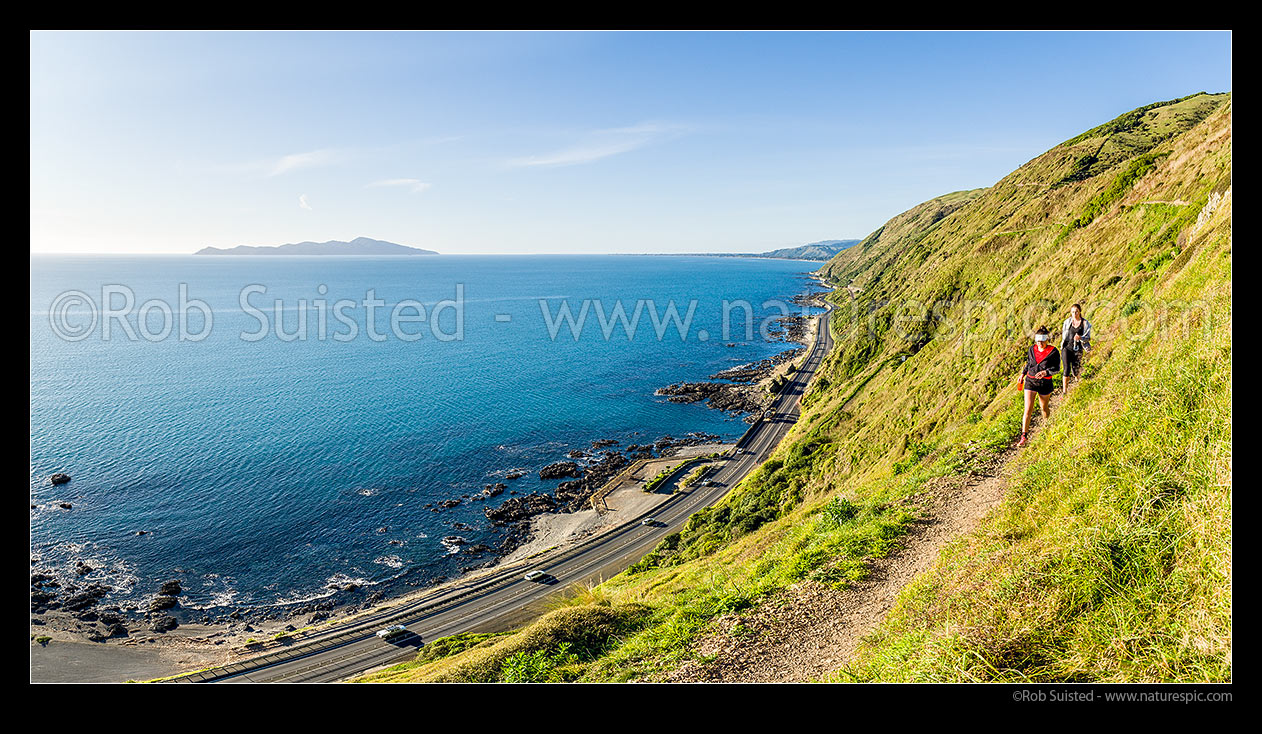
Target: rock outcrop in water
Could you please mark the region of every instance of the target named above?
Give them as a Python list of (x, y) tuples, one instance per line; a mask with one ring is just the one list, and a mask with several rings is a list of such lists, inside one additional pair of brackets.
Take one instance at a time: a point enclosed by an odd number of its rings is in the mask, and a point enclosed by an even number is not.
[(582, 471), (574, 461), (560, 461), (544, 467), (539, 471), (539, 476), (541, 480), (546, 480), (568, 478), (577, 478), (582, 475)]
[[(754, 414), (764, 410), (771, 397), (756, 384), (769, 376), (777, 367), (801, 355), (805, 348), (788, 349), (771, 357), (724, 370), (709, 377), (710, 382), (680, 382), (658, 389), (654, 394), (667, 397), (670, 402), (681, 403), (693, 403), (705, 401), (709, 407), (733, 414)], [(801, 317), (784, 317), (790, 320)]]
[[(571, 476), (576, 477), (559, 483), (553, 494), (538, 492), (523, 496), (511, 497), (497, 507), (484, 508), (484, 514), (491, 523), (503, 533), (498, 549), (498, 553), (507, 553), (529, 540), (531, 533), (530, 519), (538, 515), (555, 512), (570, 512), (588, 508), (590, 497), (635, 460), (673, 455), (680, 447), (714, 443), (720, 439), (717, 435), (701, 432), (691, 432), (682, 437), (664, 436), (650, 444), (630, 444), (623, 451), (607, 450), (598, 454), (582, 453), (585, 464), (581, 466), (575, 461), (556, 462), (545, 467), (540, 471), (541, 478)], [(616, 445), (619, 441), (608, 439), (592, 441), (592, 446), (598, 448)]]
[(727, 383), (703, 382), (695, 383), (677, 383), (658, 389), (655, 394), (661, 396), (667, 396), (669, 401), (675, 403), (691, 403), (706, 401), (709, 407), (731, 413), (749, 413), (761, 411), (767, 399), (754, 386)]
[(557, 501), (550, 495), (538, 492), (519, 497), (512, 497), (497, 507), (484, 509), (484, 514), (494, 525), (501, 526), (527, 519), (535, 515), (556, 511)]
[(560, 483), (556, 489), (556, 498), (565, 511), (572, 511), (586, 506), (588, 498), (631, 462), (620, 452), (606, 451), (597, 462), (588, 466), (580, 479)]

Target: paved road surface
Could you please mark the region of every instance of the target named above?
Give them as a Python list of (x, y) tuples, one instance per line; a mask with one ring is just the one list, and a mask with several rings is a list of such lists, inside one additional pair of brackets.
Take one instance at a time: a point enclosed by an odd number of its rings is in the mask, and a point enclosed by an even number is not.
[[(797, 419), (801, 395), (833, 342), (828, 328), (829, 312), (819, 317), (819, 335), (810, 354), (772, 406), (772, 418), (755, 423), (737, 444), (739, 452), (724, 460), (710, 476), (715, 485), (678, 492), (650, 512), (658, 524), (644, 527), (640, 517), (585, 542), (509, 569), (502, 570), (370, 616), (317, 637), (307, 638), (292, 646), (228, 666), (186, 676), (180, 681), (269, 682), (324, 682), (341, 680), (381, 666), (412, 659), (421, 640), (433, 640), (458, 633), (503, 630), (525, 622), (540, 612), (547, 597), (577, 583), (589, 583), (611, 578), (644, 556), (667, 535), (680, 529), (691, 514), (718, 501), (767, 457)], [(404, 624), (410, 632), (388, 643), (376, 637), (374, 632), (390, 624)], [(553, 585), (524, 581), (523, 574), (536, 568), (556, 577)]]

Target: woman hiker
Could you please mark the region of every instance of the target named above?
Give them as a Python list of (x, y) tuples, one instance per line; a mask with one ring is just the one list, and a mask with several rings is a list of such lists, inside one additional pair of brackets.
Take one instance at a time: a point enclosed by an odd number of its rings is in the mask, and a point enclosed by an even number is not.
[(1070, 376), (1076, 378), (1080, 377), (1083, 357), (1089, 349), (1092, 329), (1091, 323), (1083, 318), (1080, 304), (1075, 304), (1070, 308), (1070, 317), (1064, 321), (1062, 328), (1062, 339), (1060, 349), (1064, 356), (1064, 382), (1062, 390), (1067, 389)]
[(1036, 395), (1045, 421), (1050, 417), (1049, 399), (1053, 388), (1052, 376), (1061, 370), (1060, 352), (1050, 342), (1050, 331), (1044, 326), (1039, 326), (1033, 337), (1033, 344), (1027, 352), (1027, 362), (1022, 370), (1019, 382), (1023, 389), (1025, 402), (1021, 436), (1017, 446), (1021, 447), (1027, 444), (1029, 425)]

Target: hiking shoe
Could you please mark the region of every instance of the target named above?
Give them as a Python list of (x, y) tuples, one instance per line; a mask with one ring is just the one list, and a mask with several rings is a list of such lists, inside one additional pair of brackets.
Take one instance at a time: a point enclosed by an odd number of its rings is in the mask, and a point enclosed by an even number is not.
[(1022, 432), (1020, 439), (1017, 443), (1015, 447), (1022, 447), (1026, 445), (1028, 440), (1027, 433)]

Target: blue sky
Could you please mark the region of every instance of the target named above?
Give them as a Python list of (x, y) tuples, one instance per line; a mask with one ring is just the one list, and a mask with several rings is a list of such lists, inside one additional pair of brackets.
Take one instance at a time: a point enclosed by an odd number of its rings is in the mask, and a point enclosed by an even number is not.
[(896, 213), (944, 192), (989, 185), (1053, 145), (1139, 105), (1198, 92), (1231, 90), (1231, 37), (1224, 33), (506, 33), (500, 34), (280, 33), (31, 34), (31, 252), (178, 253), (213, 246), (374, 237), (448, 253), (753, 252), (823, 239), (863, 237)]

